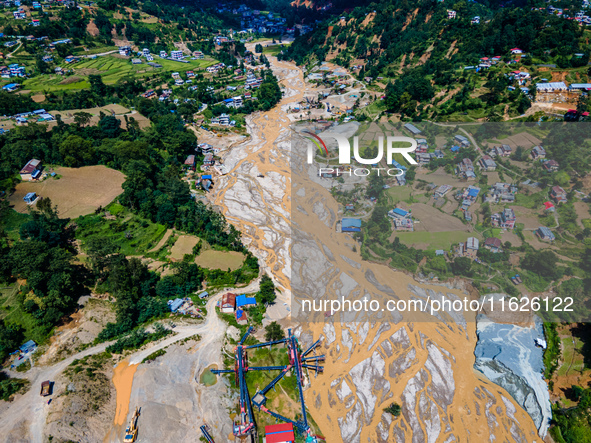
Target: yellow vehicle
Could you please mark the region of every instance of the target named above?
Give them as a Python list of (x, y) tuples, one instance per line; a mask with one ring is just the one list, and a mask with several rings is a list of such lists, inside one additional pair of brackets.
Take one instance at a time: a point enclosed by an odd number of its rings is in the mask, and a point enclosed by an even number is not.
[(136, 441), (138, 432), (137, 423), (140, 413), (138, 407), (136, 407), (135, 411), (125, 432), (124, 443), (132, 443)]

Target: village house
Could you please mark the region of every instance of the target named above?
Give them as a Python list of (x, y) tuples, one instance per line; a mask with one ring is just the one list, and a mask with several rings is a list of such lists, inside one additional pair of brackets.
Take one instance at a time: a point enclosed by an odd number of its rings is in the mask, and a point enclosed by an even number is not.
[(410, 231), (414, 231), (414, 224), (411, 212), (404, 210), (400, 208), (395, 208), (388, 212), (388, 216), (393, 220), (394, 226), (396, 230)]
[(458, 142), (462, 147), (469, 147), (470, 145), (468, 138), (462, 135), (456, 135), (454, 138), (454, 140)]
[(492, 186), (490, 187), (489, 192), (485, 200), (486, 202), (495, 203), (510, 203), (515, 202), (515, 195), (518, 189), (516, 186), (506, 183), (497, 182)]
[(493, 227), (498, 227), (506, 229), (513, 229), (515, 225), (516, 221), (516, 217), (513, 209), (509, 208), (505, 208), (502, 212), (492, 214), (491, 219), (491, 223)]
[(20, 173), (21, 180), (26, 181), (31, 181), (39, 178), (41, 174), (41, 161), (36, 159), (30, 159), (26, 164), (21, 170)]
[(541, 159), (545, 159), (546, 153), (545, 149), (541, 146), (534, 146), (531, 151), (530, 154), (533, 160)]
[(543, 162), (543, 167), (549, 172), (554, 172), (558, 170), (559, 168), (559, 163), (554, 160), (547, 160)]
[(248, 319), (246, 313), (241, 309), (236, 309), (235, 316), (236, 321), (239, 325), (243, 325), (248, 323)]
[(508, 157), (511, 155), (512, 151), (511, 147), (508, 145), (504, 144), (500, 146), (495, 146), (491, 149), (489, 153), (491, 157)]
[(542, 226), (540, 226), (536, 231), (536, 235), (542, 240), (551, 242), (555, 240), (555, 236), (549, 228)]
[(246, 308), (256, 306), (257, 302), (255, 297), (249, 297), (244, 294), (236, 296), (236, 307), (239, 308)]
[(494, 253), (497, 253), (502, 252), (501, 245), (502, 243), (500, 239), (495, 237), (490, 237), (485, 240), (484, 247)]
[(183, 51), (179, 50), (172, 50), (170, 54), (170, 58), (172, 58), (174, 60), (181, 60), (184, 58)]
[(215, 163), (214, 155), (210, 153), (209, 153), (204, 156), (204, 160), (203, 162), (204, 166), (213, 166)]
[(131, 46), (122, 46), (120, 47), (119, 48), (119, 54), (123, 56), (130, 56), (131, 54)]
[(470, 186), (459, 192), (456, 196), (456, 199), (461, 200), (461, 210), (464, 211), (468, 210), (471, 205), (476, 201), (478, 196), (480, 192), (480, 188), (472, 186)]
[(488, 171), (488, 172), (497, 170), (496, 169), (496, 163), (490, 156), (486, 155), (484, 155), (479, 161), (479, 165), (482, 171)]
[(460, 256), (464, 256), (472, 258), (476, 258), (479, 247), (479, 240), (474, 237), (470, 237), (464, 242), (459, 244), (458, 252)]
[(184, 166), (188, 167), (190, 169), (194, 169), (195, 167), (195, 155), (188, 155), (184, 163)]
[(468, 158), (464, 158), (456, 167), (456, 173), (459, 177), (464, 178), (468, 180), (474, 180), (476, 177), (474, 170), (474, 166), (472, 161)]
[(437, 188), (436, 189), (434, 194), (436, 198), (444, 197), (453, 187), (450, 185), (442, 185)]
[(361, 225), (362, 223), (360, 219), (354, 218), (343, 218), (341, 221), (341, 232), (360, 232), (361, 230)]
[(222, 296), (222, 298), (220, 302), (220, 312), (225, 313), (234, 313), (234, 311), (236, 307), (236, 294), (232, 293), (227, 293)]
[(550, 195), (553, 200), (558, 204), (567, 202), (567, 192), (560, 186), (555, 186), (551, 188)]

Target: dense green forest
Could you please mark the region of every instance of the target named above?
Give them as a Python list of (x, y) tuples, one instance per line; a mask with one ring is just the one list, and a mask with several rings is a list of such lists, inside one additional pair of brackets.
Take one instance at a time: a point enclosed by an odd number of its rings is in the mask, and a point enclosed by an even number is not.
[[(364, 7), (357, 7), (337, 23), (326, 21), (322, 23), (310, 34), (300, 36), (287, 51), (287, 56), (301, 65), (311, 55), (323, 61), (329, 51), (340, 48), (337, 63), (347, 65), (357, 58), (366, 62), (359, 75), (376, 77), (381, 74), (395, 74), (395, 68), (391, 64), (402, 57), (411, 54), (418, 58), (429, 50), (431, 54), (425, 65), (427, 72), (432, 73), (446, 67), (439, 65), (443, 62), (452, 65), (459, 63), (478, 64), (480, 57), (497, 55), (508, 56), (510, 49), (517, 47), (532, 54), (551, 57), (557, 55), (568, 57), (588, 48), (584, 41), (582, 28), (575, 22), (528, 7), (508, 7), (496, 9), (485, 8), (481, 3), (459, 2), (453, 5), (423, 1), (412, 3), (402, 0), (386, 0)], [(447, 11), (451, 7), (457, 11), (458, 19), (448, 19)], [(481, 15), (481, 24), (471, 25), (471, 18)], [(454, 55), (446, 57), (453, 43)], [(327, 37), (329, 25), (331, 28), (330, 37)]]

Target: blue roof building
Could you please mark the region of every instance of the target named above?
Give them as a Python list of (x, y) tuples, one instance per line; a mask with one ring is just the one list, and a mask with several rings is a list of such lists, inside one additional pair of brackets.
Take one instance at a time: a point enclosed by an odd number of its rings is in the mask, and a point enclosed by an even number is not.
[(175, 312), (183, 305), (184, 301), (183, 299), (179, 298), (176, 299), (167, 301), (170, 308), (171, 312)]
[(209, 297), (209, 293), (206, 291), (202, 292), (202, 293), (198, 295), (200, 299), (205, 299), (203, 298)]
[(350, 218), (343, 218), (342, 221), (341, 231), (344, 232), (360, 232), (361, 230), (361, 221), (360, 219)]
[(25, 343), (19, 348), (21, 352), (26, 353), (33, 351), (37, 348), (37, 347), (36, 343), (32, 340), (30, 340)]
[(406, 217), (408, 213), (408, 211), (406, 211), (400, 208), (395, 208), (390, 211), (394, 216), (402, 217)]
[(239, 308), (245, 306), (252, 306), (256, 305), (256, 298), (254, 297), (248, 297), (244, 294), (236, 296), (236, 307)]
[(394, 167), (402, 170), (405, 171), (407, 170), (407, 167), (404, 166), (397, 162), (398, 161), (392, 160), (392, 164)]
[(209, 175), (204, 175), (200, 178), (203, 180), (212, 180), (212, 176), (208, 174)]
[(468, 192), (468, 196), (473, 197), (477, 197), (479, 193), (480, 189), (476, 188), (469, 188)]

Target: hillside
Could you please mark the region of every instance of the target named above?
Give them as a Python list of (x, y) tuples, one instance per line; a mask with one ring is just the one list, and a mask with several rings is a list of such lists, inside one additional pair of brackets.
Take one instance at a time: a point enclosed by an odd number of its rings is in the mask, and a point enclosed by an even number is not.
[(339, 14), (318, 24), (312, 32), (298, 37), (282, 57), (300, 64), (312, 65), (326, 60), (350, 69), (358, 78), (370, 84), (373, 88), (388, 93), (381, 109), (403, 114), (413, 118), (437, 118), (447, 120), (463, 120), (458, 116), (444, 117), (457, 112), (469, 114), (475, 119), (498, 120), (523, 114), (535, 99), (533, 88), (519, 90), (526, 82), (515, 83), (511, 76), (516, 69), (531, 73), (540, 69), (538, 79), (532, 74), (529, 87), (549, 75), (540, 73), (545, 69), (561, 68), (569, 73), (573, 70), (578, 81), (588, 81), (587, 63), (589, 59), (589, 33), (578, 21), (571, 19), (580, 8), (580, 4), (569, 9), (570, 17), (551, 14), (544, 3), (535, 8), (515, 6), (505, 7), (488, 7), (478, 3), (435, 3), (427, 1), (412, 4), (403, 0), (387, 0)]

